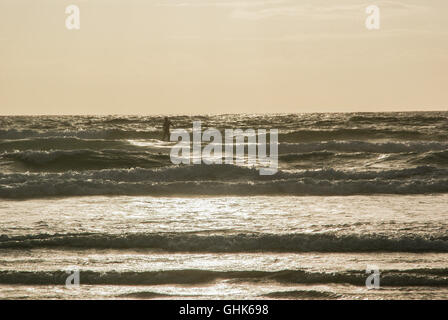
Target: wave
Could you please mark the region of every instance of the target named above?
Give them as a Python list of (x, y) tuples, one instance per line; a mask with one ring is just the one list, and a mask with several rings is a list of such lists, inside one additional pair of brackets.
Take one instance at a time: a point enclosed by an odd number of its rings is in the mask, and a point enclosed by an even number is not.
[[(298, 153), (325, 152), (352, 152), (389, 153), (423, 152), (448, 150), (448, 143), (440, 142), (426, 142), (422, 141), (416, 142), (395, 142), (375, 143), (363, 141), (329, 141), (327, 142), (301, 143), (279, 143), (279, 154)], [(0, 151), (4, 151), (9, 152), (17, 150), (21, 151), (30, 150), (64, 150), (87, 149), (97, 150), (106, 149), (141, 149), (127, 141), (121, 140), (85, 139), (74, 137), (39, 137), (16, 140), (12, 140), (0, 141)]]
[(444, 193), (448, 192), (448, 170), (424, 166), (410, 169), (360, 172), (333, 170), (281, 171), (273, 176), (260, 176), (257, 169), (225, 165), (217, 165), (213, 166), (200, 165), (196, 166), (174, 167), (158, 169), (110, 169), (106, 170), (54, 173), (0, 173), (0, 198), (14, 198), (18, 199), (61, 196), (108, 195), (188, 196), (193, 195), (240, 195), (244, 196), (255, 195), (345, 195), (368, 194), (413, 194)]
[[(19, 169), (58, 171), (65, 170), (94, 170), (120, 168), (147, 168), (158, 167), (162, 165), (170, 166), (168, 146), (160, 149), (160, 140), (152, 140), (139, 144), (133, 144), (123, 140), (94, 140), (75, 138), (34, 138), (0, 142), (0, 157), (6, 160), (16, 162), (22, 165)], [(448, 143), (374, 143), (355, 141), (341, 142), (305, 143), (301, 144), (291, 143), (284, 143), (279, 145), (279, 159), (281, 163), (304, 161), (312, 162), (316, 160), (329, 161), (328, 165), (340, 166), (351, 160), (360, 161), (371, 159), (379, 154), (396, 154), (400, 157), (386, 158), (390, 161), (402, 160), (419, 165), (430, 165), (443, 166), (448, 164), (447, 152), (448, 148)], [(164, 162), (158, 163), (161, 159)], [(361, 161), (360, 165), (364, 166)]]
[(30, 169), (48, 170), (52, 171), (67, 170), (89, 170), (111, 168), (132, 168), (134, 167), (147, 168), (159, 167), (170, 163), (168, 155), (146, 152), (115, 150), (116, 149), (98, 151), (78, 149), (79, 150), (64, 150), (42, 151), (24, 151), (8, 153), (4, 153), (0, 155), (3, 159), (16, 161)]
[(333, 152), (327, 151), (314, 151), (316, 152), (298, 153), (291, 153), (279, 155), (279, 160), (289, 162), (289, 161), (306, 160), (312, 160), (317, 158), (322, 159), (327, 159), (335, 157), (337, 155)]
[[(363, 128), (335, 128), (321, 129), (317, 127), (316, 129), (298, 129), (292, 130), (288, 128), (279, 128), (279, 142), (306, 142), (319, 141), (368, 140), (388, 139), (413, 141), (418, 140), (426, 141), (430, 140), (441, 141), (446, 141), (448, 136), (444, 130), (436, 132), (419, 130), (398, 130), (394, 129), (369, 127)], [(0, 130), (0, 140), (11, 140), (35, 138), (67, 138), (72, 137), (84, 139), (120, 140), (135, 139), (161, 139), (161, 128), (152, 127), (149, 129), (135, 129), (109, 128), (82, 130), (75, 130), (71, 129), (67, 130), (20, 130), (12, 129)], [(190, 131), (191, 125), (184, 128)], [(273, 127), (269, 125), (268, 129)]]
[(17, 151), (38, 150), (40, 151), (45, 150), (49, 151), (52, 150), (65, 150), (88, 149), (94, 150), (109, 149), (137, 149), (126, 141), (107, 140), (97, 139), (87, 139), (89, 140), (73, 137), (50, 137), (48, 138), (33, 138), (14, 140), (0, 141), (0, 151), (7, 152)]
[(422, 114), (402, 113), (395, 114), (391, 113), (387, 113), (380, 115), (376, 113), (367, 113), (365, 114), (360, 114), (351, 116), (347, 121), (353, 122), (374, 124), (381, 123), (397, 123), (411, 125), (425, 124), (426, 125), (430, 124), (434, 124), (447, 121), (448, 117), (444, 115), (437, 115), (437, 113)]
[[(0, 153), (0, 158), (12, 164), (20, 164), (19, 168), (23, 170), (44, 171), (52, 171), (71, 170), (75, 171), (86, 170), (92, 170), (130, 168), (152, 168), (164, 166), (168, 167), (172, 165), (169, 153), (145, 151), (143, 148), (138, 151), (118, 149), (103, 149), (98, 151), (89, 149), (35, 151), (31, 150)], [(338, 161), (350, 158), (357, 159), (369, 158), (370, 154), (360, 153), (348, 153), (337, 154), (333, 152), (325, 151), (320, 152), (298, 153), (284, 154), (279, 156), (279, 161), (284, 162), (326, 160)]]
[(384, 154), (373, 153), (369, 152), (337, 152), (325, 150), (323, 151), (319, 151), (281, 154), (278, 157), (280, 163), (284, 163), (305, 162), (311, 168), (315, 167), (320, 164), (324, 165), (327, 167), (343, 167), (349, 165), (351, 166), (364, 167), (373, 163), (380, 163), (389, 162), (390, 165), (394, 165), (409, 166), (406, 164), (422, 165), (442, 167), (448, 166), (448, 150), (438, 151), (432, 151), (420, 153), (416, 152), (404, 152), (400, 153), (396, 152)]
[(448, 143), (444, 142), (426, 142), (422, 141), (414, 142), (391, 142), (375, 143), (363, 141), (331, 141), (327, 142), (305, 143), (279, 143), (279, 151), (281, 154), (296, 153), (327, 152), (349, 152), (354, 153), (358, 152), (381, 153), (403, 153), (418, 152), (441, 151), (448, 149)]
[[(246, 182), (257, 181), (267, 182), (286, 181), (297, 181), (308, 178), (314, 181), (325, 180), (323, 181), (345, 180), (349, 181), (356, 180), (376, 180), (374, 181), (419, 178), (430, 180), (448, 177), (448, 169), (439, 168), (430, 166), (421, 166), (402, 169), (357, 171), (353, 170), (320, 169), (314, 170), (288, 170), (278, 171), (274, 176), (261, 176), (257, 168), (252, 168), (233, 165), (223, 164), (221, 165), (187, 165), (175, 166), (153, 169), (136, 168), (126, 169), (110, 169), (80, 172), (73, 171), (62, 173), (0, 173), (0, 184), (6, 184), (23, 183), (27, 181), (42, 182), (50, 180), (64, 180), (81, 181), (92, 180), (118, 182), (210, 182), (237, 182), (242, 180)], [(163, 158), (166, 156), (162, 154), (157, 156)]]
[[(440, 142), (427, 142), (423, 141), (413, 142), (391, 142), (375, 143), (363, 141), (328, 141), (326, 142), (302, 143), (279, 143), (279, 154), (298, 153), (325, 152), (352, 152), (389, 153), (423, 152), (448, 150), (448, 143)], [(99, 150), (104, 149), (140, 149), (136, 145), (123, 140), (85, 139), (74, 137), (37, 137), (15, 140), (10, 140), (0, 141), (0, 151), (13, 151), (17, 150), (21, 151), (30, 150), (56, 150), (60, 149), (64, 150), (85, 149)], [(149, 142), (161, 142), (158, 140), (154, 139), (150, 139)]]
[[(242, 282), (276, 282), (286, 284), (348, 284), (358, 286), (365, 286), (366, 271), (346, 271), (329, 273), (298, 270), (262, 271), (222, 271), (181, 269), (181, 270), (147, 271), (135, 272), (131, 271), (123, 272), (112, 271), (100, 272), (80, 269), (80, 283), (90, 285), (155, 285), (178, 284), (189, 285), (210, 283), (219, 280), (230, 280)], [(435, 276), (431, 273), (424, 273), (425, 269), (419, 269), (417, 273), (412, 270), (386, 270), (381, 272), (381, 285), (386, 287), (419, 286), (448, 286), (448, 269), (439, 269), (438, 276)], [(46, 285), (65, 285), (68, 275), (67, 271), (50, 271), (46, 272), (32, 271), (0, 271), (0, 284)]]
[(7, 140), (11, 140), (35, 138), (50, 138), (48, 137), (57, 138), (67, 138), (72, 137), (84, 139), (98, 139), (109, 140), (132, 139), (157, 139), (161, 137), (160, 129), (153, 128), (152, 130), (134, 130), (112, 129), (86, 130), (66, 130), (60, 131), (56, 130), (52, 131), (38, 130), (18, 130), (14, 129), (0, 130), (0, 139)]
[(286, 291), (272, 292), (262, 295), (262, 297), (272, 298), (277, 299), (336, 299), (342, 296), (332, 292), (323, 291), (309, 290), (294, 290), (292, 291)]
[(434, 151), (426, 153), (418, 157), (412, 161), (412, 163), (419, 164), (428, 164), (444, 166), (448, 166), (448, 150), (443, 150), (445, 151)]
[(383, 139), (406, 140), (434, 140), (445, 141), (448, 139), (448, 135), (440, 132), (436, 136), (432, 131), (430, 134), (417, 130), (398, 130), (383, 128), (338, 128), (336, 129), (331, 129), (321, 130), (317, 129), (313, 130), (296, 130), (291, 132), (279, 134), (279, 141), (284, 142), (296, 142), (323, 141), (346, 140), (362, 140)]
[[(286, 164), (290, 163), (301, 162), (308, 163), (308, 168), (313, 168), (320, 164), (325, 165), (325, 167), (338, 166), (346, 166), (350, 160), (355, 161), (359, 167), (364, 167), (365, 165), (364, 161), (369, 160), (374, 160), (378, 158), (378, 155), (367, 152), (344, 152), (342, 153), (330, 151), (324, 150), (326, 151), (320, 151), (297, 153), (292, 153), (280, 154), (278, 157), (280, 164)], [(407, 154), (402, 155), (406, 156)]]
[(136, 291), (138, 292), (134, 292), (126, 293), (118, 295), (118, 297), (123, 298), (142, 299), (153, 299), (170, 297), (174, 297), (174, 295), (167, 294), (155, 292), (147, 291)]
[(42, 234), (18, 236), (0, 236), (0, 249), (22, 249), (55, 247), (93, 249), (144, 249), (163, 250), (171, 252), (448, 252), (448, 236), (404, 236), (392, 238), (381, 235), (339, 235), (330, 233), (316, 234), (258, 234), (206, 235), (208, 236), (188, 233), (156, 233), (152, 234), (140, 233), (118, 234), (103, 234), (88, 233), (84, 234)]

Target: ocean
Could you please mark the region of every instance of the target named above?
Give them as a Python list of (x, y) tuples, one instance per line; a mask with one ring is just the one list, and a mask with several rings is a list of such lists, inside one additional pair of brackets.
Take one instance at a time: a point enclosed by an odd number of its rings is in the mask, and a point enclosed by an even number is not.
[[(172, 143), (161, 141), (163, 116), (0, 116), (0, 299), (447, 299), (448, 293), (448, 112), (410, 112), (405, 113), (343, 113), (307, 114), (171, 116), (173, 127), (191, 130), (193, 120), (201, 120), (203, 128), (279, 129), (278, 172), (271, 176), (260, 175), (257, 167), (242, 165), (173, 165), (170, 159)], [(379, 285), (373, 289), (365, 284), (371, 274), (368, 270), (377, 270)], [(79, 285), (66, 286), (67, 276), (79, 274)]]

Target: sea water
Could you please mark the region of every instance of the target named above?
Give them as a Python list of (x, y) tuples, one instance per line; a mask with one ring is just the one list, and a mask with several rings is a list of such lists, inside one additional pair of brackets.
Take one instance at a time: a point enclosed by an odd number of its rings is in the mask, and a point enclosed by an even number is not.
[[(203, 127), (279, 129), (279, 172), (272, 176), (259, 176), (257, 168), (231, 165), (172, 165), (169, 156), (171, 144), (160, 141), (163, 117), (105, 116), (0, 117), (0, 298), (49, 299), (171, 299), (248, 299), (348, 299), (447, 298), (448, 286), (448, 120), (448, 112), (396, 113), (178, 116), (170, 118), (177, 128), (191, 128), (192, 120), (202, 120)], [(367, 268), (375, 265), (380, 273), (380, 286), (376, 291), (366, 288)], [(79, 271), (80, 287), (66, 287), (66, 278), (75, 270)]]

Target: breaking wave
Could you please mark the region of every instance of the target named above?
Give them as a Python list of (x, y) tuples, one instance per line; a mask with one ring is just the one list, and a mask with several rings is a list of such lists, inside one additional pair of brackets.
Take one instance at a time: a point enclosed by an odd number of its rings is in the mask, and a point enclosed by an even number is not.
[(311, 130), (297, 130), (287, 133), (279, 134), (279, 141), (291, 142), (304, 141), (322, 141), (345, 140), (368, 140), (383, 139), (406, 140), (433, 140), (446, 141), (448, 137), (446, 134), (441, 133), (436, 136), (417, 130), (401, 130), (378, 128), (335, 128), (337, 129), (317, 130), (319, 129)]
[(125, 234), (100, 234), (89, 233), (85, 234), (42, 234), (18, 236), (0, 236), (0, 249), (23, 249), (47, 247), (79, 248), (90, 249), (144, 249), (163, 250), (173, 252), (448, 252), (448, 236), (404, 236), (393, 238), (380, 235), (339, 235), (326, 233), (318, 234), (257, 234), (211, 235), (206, 236), (188, 233), (168, 233), (146, 234), (135, 233)]
[(432, 151), (424, 154), (418, 157), (412, 161), (413, 163), (420, 164), (431, 164), (435, 165), (448, 166), (448, 150), (443, 150), (445, 151)]
[[(241, 282), (276, 282), (286, 284), (348, 284), (358, 286), (365, 286), (365, 271), (350, 271), (326, 273), (322, 272), (312, 272), (301, 270), (259, 271), (222, 271), (181, 269), (177, 270), (129, 272), (119, 272), (115, 271), (99, 272), (87, 270), (80, 270), (82, 284), (95, 285), (148, 285), (181, 284), (185, 285), (204, 284), (226, 279)], [(386, 270), (381, 273), (381, 286), (392, 286), (396, 287), (411, 286), (448, 286), (448, 269), (417, 269), (415, 270)], [(66, 271), (33, 272), (29, 271), (0, 271), (0, 284), (52, 285), (65, 285), (67, 277)], [(278, 294), (284, 297), (285, 293)], [(152, 293), (149, 297), (155, 297)]]
[(90, 171), (71, 171), (60, 173), (0, 173), (0, 198), (28, 198), (62, 196), (101, 195), (140, 195), (161, 196), (184, 195), (343, 195), (366, 194), (419, 194), (448, 192), (448, 170), (425, 166), (407, 169), (363, 172), (328, 169), (299, 171), (280, 171), (272, 176), (260, 176), (257, 169), (226, 165), (195, 165), (155, 169), (114, 169)]
[(109, 149), (127, 149), (131, 147), (127, 141), (108, 140), (98, 139), (87, 139), (89, 140), (73, 137), (49, 137), (45, 138), (31, 138), (16, 140), (12, 140), (0, 141), (0, 151), (6, 152), (32, 150), (40, 151), (45, 150), (49, 151), (52, 150), (65, 150), (88, 149), (94, 150)]
[(100, 151), (77, 149), (79, 150), (31, 151), (21, 151), (1, 154), (1, 158), (18, 162), (30, 169), (37, 169), (50, 171), (59, 170), (89, 170), (109, 168), (135, 168), (133, 167), (148, 168), (159, 167), (170, 163), (168, 155), (154, 153), (141, 151), (129, 151), (124, 152), (118, 149), (105, 149)]
[(281, 143), (279, 147), (279, 152), (284, 153), (322, 152), (330, 151), (341, 152), (358, 152), (381, 153), (394, 153), (417, 152), (439, 151), (448, 150), (448, 143), (444, 142), (381, 142), (376, 143), (363, 141), (331, 141), (327, 142), (301, 143)]
[(178, 128), (191, 129), (192, 120), (202, 119), (205, 128), (212, 126), (222, 130), (229, 128), (279, 128), (279, 172), (272, 176), (260, 176), (258, 169), (228, 165), (172, 166), (169, 157), (170, 145), (160, 141), (162, 117), (121, 116), (0, 117), (0, 198), (9, 199), (95, 195), (148, 195), (153, 196), (198, 195), (328, 195), (381, 194), (420, 194), (448, 192), (448, 145), (446, 112), (406, 113), (266, 115), (177, 116), (172, 118)]

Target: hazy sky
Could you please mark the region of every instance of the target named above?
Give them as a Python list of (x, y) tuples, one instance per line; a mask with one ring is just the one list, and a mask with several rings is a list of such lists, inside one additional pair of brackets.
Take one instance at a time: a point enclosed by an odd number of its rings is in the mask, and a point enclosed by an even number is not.
[[(408, 0), (394, 1), (372, 0), (86, 0), (0, 0), (0, 114), (175, 114), (277, 112), (366, 111), (399, 110), (448, 110), (448, 0)], [(71, 4), (79, 5), (81, 13), (81, 30), (68, 31), (65, 26), (65, 7)], [(381, 29), (376, 32), (365, 29), (366, 7), (372, 4), (381, 8)]]

